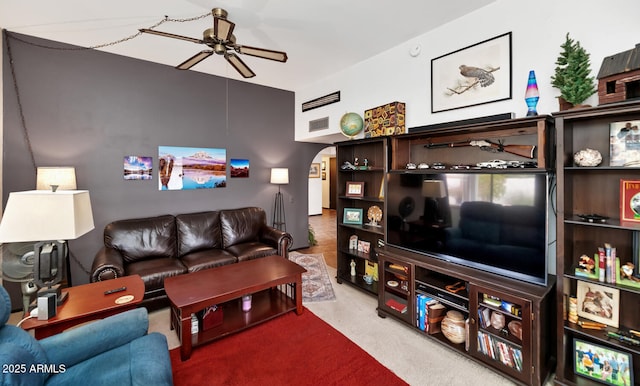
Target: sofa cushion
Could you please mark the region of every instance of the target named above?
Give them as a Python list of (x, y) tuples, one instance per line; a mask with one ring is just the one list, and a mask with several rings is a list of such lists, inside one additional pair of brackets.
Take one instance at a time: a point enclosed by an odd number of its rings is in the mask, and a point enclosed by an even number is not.
[(145, 283), (145, 296), (154, 291), (164, 290), (164, 279), (168, 277), (176, 276), (187, 272), (187, 268), (178, 260), (174, 258), (156, 258), (136, 262), (125, 265), (126, 275), (139, 275)]
[(501, 213), (501, 205), (487, 202), (465, 202), (461, 205), (460, 212), (460, 226), (461, 234), (463, 238), (489, 244), (500, 244), (500, 219), (495, 218), (495, 213)]
[(177, 244), (175, 218), (171, 214), (149, 218), (131, 219), (115, 221), (106, 226), (104, 232), (104, 242), (105, 246), (118, 250), (122, 255), (125, 262), (129, 263), (150, 258), (164, 258), (175, 257)]
[(31, 368), (43, 363), (37, 361), (31, 353), (25, 348), (14, 343), (0, 343), (0, 363), (3, 367), (3, 372), (0, 381), (0, 386), (33, 386), (44, 385), (45, 380), (45, 376), (44, 372), (29, 371)]
[(226, 249), (235, 255), (238, 261), (244, 261), (267, 256), (279, 254), (277, 250), (265, 244), (258, 242), (246, 242), (248, 243), (236, 244)]
[(261, 229), (266, 223), (266, 214), (261, 208), (253, 207), (249, 207), (240, 209), (224, 210), (220, 211), (223, 243), (223, 248), (226, 249), (234, 245), (249, 242), (258, 241)]
[[(514, 245), (529, 247), (537, 247), (544, 244), (545, 235), (543, 230), (545, 229), (544, 224), (546, 220), (544, 214), (540, 212), (537, 208), (530, 206), (524, 206), (517, 205), (513, 206), (505, 206), (503, 210), (501, 244)], [(544, 251), (539, 251), (539, 253), (544, 253)]]
[(217, 248), (222, 248), (221, 232), (220, 227), (220, 215), (218, 211), (209, 211), (203, 212), (176, 215), (176, 222), (178, 241), (178, 256), (181, 257), (192, 252), (206, 249)]
[(181, 262), (186, 266), (188, 272), (193, 272), (229, 264), (235, 263), (239, 260), (234, 255), (222, 249), (210, 249), (193, 252), (185, 255), (181, 258)]

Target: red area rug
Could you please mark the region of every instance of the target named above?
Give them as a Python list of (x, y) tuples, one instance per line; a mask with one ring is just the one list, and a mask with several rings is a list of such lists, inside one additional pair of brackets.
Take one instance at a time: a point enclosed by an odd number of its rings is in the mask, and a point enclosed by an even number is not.
[(297, 316), (292, 312), (241, 332), (195, 348), (189, 360), (181, 363), (179, 348), (170, 351), (175, 386), (208, 385), (387, 385), (407, 385), (407, 384), (346, 337), (306, 309), (301, 316)]

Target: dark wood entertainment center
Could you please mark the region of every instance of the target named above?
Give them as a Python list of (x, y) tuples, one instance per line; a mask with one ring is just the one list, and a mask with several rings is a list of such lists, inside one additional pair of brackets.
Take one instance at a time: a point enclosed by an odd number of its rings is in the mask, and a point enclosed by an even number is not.
[[(494, 159), (526, 161), (523, 157), (505, 152), (496, 153), (486, 152), (474, 147), (429, 147), (424, 145), (484, 140), (507, 145), (528, 145), (536, 147), (537, 168), (491, 170), (482, 168), (482, 173), (552, 173), (555, 163), (553, 120), (548, 115), (419, 131), (397, 136), (371, 138), (337, 143), (337, 161), (339, 167), (347, 161), (353, 163), (355, 158), (373, 160), (372, 168), (360, 170), (340, 169), (338, 175), (337, 211), (338, 223), (337, 240), (338, 244), (337, 279), (378, 297), (378, 314), (383, 317), (390, 316), (417, 329), (417, 296), (423, 294), (438, 300), (449, 310), (459, 311), (468, 322), (468, 343), (452, 343), (441, 332), (433, 334), (424, 333), (425, 338), (441, 343), (475, 360), (521, 384), (542, 385), (555, 367), (555, 276), (548, 274), (547, 285), (536, 285), (453, 263), (424, 253), (417, 253), (383, 244), (386, 239), (384, 222), (388, 220), (384, 215), (382, 227), (366, 226), (368, 208), (373, 205), (382, 206), (383, 214), (388, 213), (388, 195), (392, 192), (380, 192), (380, 187), (388, 173), (437, 173), (443, 170), (407, 170), (407, 163), (447, 164), (447, 173), (479, 173), (477, 169), (449, 170), (450, 165), (474, 164)], [(516, 337), (505, 328), (497, 329), (479, 323), (478, 310), (485, 310), (508, 322), (512, 321), (522, 326), (521, 335)], [(363, 225), (344, 224), (342, 216), (345, 208), (363, 209)], [(349, 249), (349, 239), (353, 235), (370, 243), (371, 249), (368, 254)], [(347, 182), (364, 181), (364, 197), (348, 197), (345, 190)], [(485, 302), (486, 297), (498, 298), (522, 311), (520, 315), (514, 315), (500, 307)], [(366, 266), (373, 263), (378, 265), (378, 281), (368, 285), (362, 278)], [(464, 287), (453, 293), (446, 290), (449, 285)], [(351, 275), (351, 261), (355, 262), (356, 276)], [(517, 358), (507, 355), (508, 351), (517, 353)]]

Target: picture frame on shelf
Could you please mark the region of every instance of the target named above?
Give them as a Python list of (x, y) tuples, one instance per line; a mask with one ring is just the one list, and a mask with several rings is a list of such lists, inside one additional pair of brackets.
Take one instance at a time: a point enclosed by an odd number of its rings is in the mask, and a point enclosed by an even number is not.
[(313, 163), (310, 165), (309, 174), (309, 178), (320, 178), (320, 163)]
[(610, 161), (609, 166), (634, 167), (640, 167), (640, 121), (622, 121), (610, 123)]
[(363, 221), (363, 208), (345, 208), (343, 216), (343, 223), (345, 224), (358, 225), (362, 225)]
[(346, 182), (346, 186), (345, 195), (348, 197), (356, 197), (360, 198), (364, 197), (364, 182), (360, 182), (348, 181)]
[(358, 252), (361, 252), (367, 254), (370, 252), (370, 242), (369, 242), (362, 240), (358, 240), (358, 249), (357, 247)]
[[(630, 353), (611, 348), (607, 346), (600, 345), (584, 340), (577, 338), (573, 338), (573, 366), (575, 374), (608, 385), (634, 385), (633, 357)], [(617, 361), (616, 372), (614, 377), (613, 365), (609, 370), (603, 358), (613, 358)], [(599, 364), (594, 363), (593, 357), (597, 352), (599, 359)]]
[(617, 328), (619, 327), (620, 293), (618, 289), (605, 286), (590, 282), (577, 280), (577, 294), (576, 294), (578, 309), (578, 316), (587, 319), (608, 325)]
[(640, 180), (620, 179), (620, 221), (640, 222)]
[(357, 251), (358, 245), (358, 236), (356, 235), (351, 235), (349, 239), (349, 249), (352, 250)]
[(431, 60), (431, 112), (435, 113), (509, 99), (512, 97), (511, 32), (503, 34), (437, 57)]

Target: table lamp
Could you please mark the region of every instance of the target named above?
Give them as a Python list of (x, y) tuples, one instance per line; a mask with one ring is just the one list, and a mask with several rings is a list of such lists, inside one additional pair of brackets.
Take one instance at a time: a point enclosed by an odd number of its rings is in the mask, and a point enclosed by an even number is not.
[(66, 300), (67, 293), (60, 290), (60, 283), (64, 275), (64, 266), (68, 253), (66, 241), (78, 238), (94, 228), (89, 192), (85, 190), (60, 190), (56, 191), (46, 190), (27, 191), (10, 193), (0, 225), (0, 243), (29, 242), (34, 242), (34, 282), (39, 287), (38, 296), (43, 296), (49, 293), (56, 293), (58, 306)]
[(273, 221), (273, 227), (282, 230), (286, 231), (286, 223), (284, 207), (284, 203), (283, 196), (280, 190), (280, 185), (287, 184), (289, 183), (289, 179), (288, 168), (271, 168), (271, 176), (270, 183), (278, 185), (278, 192), (276, 193), (274, 206)]

